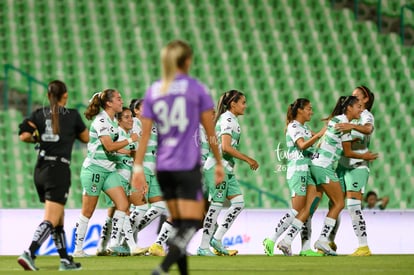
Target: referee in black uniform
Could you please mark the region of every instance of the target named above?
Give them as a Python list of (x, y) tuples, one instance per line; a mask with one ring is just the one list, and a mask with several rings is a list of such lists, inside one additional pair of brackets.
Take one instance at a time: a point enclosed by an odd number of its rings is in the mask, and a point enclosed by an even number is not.
[(54, 80), (48, 84), (48, 97), (50, 106), (37, 109), (26, 119), (19, 125), (19, 134), (21, 141), (40, 144), (38, 158), (34, 173), (34, 182), (41, 202), (45, 204), (45, 212), (44, 219), (37, 228), (28, 250), (23, 253), (18, 259), (18, 263), (26, 270), (30, 270), (35, 271), (39, 269), (34, 265), (35, 253), (46, 239), (47, 239), (51, 233), (60, 257), (60, 265), (59, 270), (76, 270), (81, 269), (80, 263), (75, 263), (72, 257), (67, 255), (66, 244), (66, 239), (64, 229), (64, 209), (68, 196), (71, 180), (70, 164), (72, 149), (75, 139), (85, 143), (89, 142), (89, 133), (77, 110), (65, 108), (68, 97), (66, 85), (62, 81)]

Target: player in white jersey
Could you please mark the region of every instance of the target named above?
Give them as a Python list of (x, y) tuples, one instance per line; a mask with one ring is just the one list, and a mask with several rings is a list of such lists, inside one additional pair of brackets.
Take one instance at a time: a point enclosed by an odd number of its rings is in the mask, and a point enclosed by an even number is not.
[[(351, 256), (367, 256), (371, 255), (367, 240), (366, 223), (362, 211), (362, 201), (366, 185), (368, 181), (370, 171), (369, 166), (369, 162), (361, 159), (348, 158), (343, 155), (339, 161), (337, 172), (339, 178), (345, 192), (346, 204), (350, 215), (355, 235), (357, 236), (359, 246)], [(368, 151), (371, 135), (374, 129), (375, 118), (370, 111), (374, 102), (374, 94), (365, 86), (359, 86), (353, 91), (352, 95), (358, 98), (363, 110), (359, 119), (351, 121), (351, 123), (340, 123), (336, 124), (335, 128), (343, 132), (347, 132), (351, 131), (351, 135), (353, 140), (351, 149), (358, 153), (364, 153)], [(334, 241), (335, 234), (331, 234), (330, 242)]]
[[(116, 158), (116, 169), (120, 177), (121, 182), (125, 192), (131, 204), (134, 204), (134, 198), (130, 195), (134, 193), (131, 192), (130, 180), (132, 171), (133, 157), (138, 145), (137, 143), (132, 143), (117, 151)], [(98, 256), (103, 256), (110, 255), (107, 249), (107, 245), (110, 238), (112, 219), (115, 210), (115, 206), (112, 200), (105, 194), (105, 200), (109, 207), (108, 210), (108, 216), (102, 229), (100, 240), (98, 244), (97, 253)], [(123, 107), (122, 112), (116, 114), (119, 126), (119, 136), (118, 141), (121, 141), (130, 138), (132, 133), (138, 133), (136, 127), (134, 130), (134, 122), (130, 108)], [(132, 255), (138, 255), (140, 248), (138, 248), (134, 239), (129, 219), (125, 219), (123, 232), (124, 236), (124, 240), (122, 242), (118, 239), (118, 244), (126, 243), (127, 249), (121, 256)], [(108, 177), (114, 176), (113, 174)]]
[[(367, 160), (373, 160), (377, 158), (377, 154), (374, 154), (369, 151), (361, 154), (352, 151), (351, 146), (352, 137), (350, 132), (344, 133), (334, 128), (337, 123), (349, 122), (355, 119), (359, 119), (362, 109), (358, 99), (354, 96), (341, 96), (329, 118), (326, 132), (318, 144), (314, 154), (313, 154), (310, 168), (312, 176), (317, 186), (318, 192), (325, 192), (332, 203), (326, 217), (322, 231), (319, 238), (315, 244), (315, 248), (328, 255), (337, 255), (335, 251), (330, 247), (328, 238), (344, 205), (343, 195), (338, 177), (335, 172), (335, 168), (340, 157), (343, 153), (347, 157), (357, 158)], [(288, 230), (286, 235), (278, 244), (278, 248), (282, 250), (285, 255), (291, 255), (291, 243), (303, 226), (304, 222), (309, 218), (314, 199), (307, 196), (306, 206), (298, 214)]]
[[(316, 186), (311, 177), (309, 167), (314, 150), (314, 145), (324, 133), (326, 128), (317, 133), (313, 133), (309, 127), (305, 123), (310, 121), (313, 113), (311, 104), (309, 100), (304, 98), (299, 98), (288, 106), (286, 125), (286, 137), (288, 161), (287, 166), (287, 172), (286, 176), (288, 185), (291, 192), (291, 198), (292, 208), (281, 218), (276, 227), (273, 235), (263, 241), (265, 253), (269, 256), (273, 256), (275, 243), (277, 240), (289, 226), (299, 211), (305, 206), (306, 200), (306, 194), (311, 192), (316, 194)], [(302, 249), (299, 256), (321, 256), (323, 255), (312, 250), (310, 245), (311, 227), (311, 216), (305, 224), (301, 232), (302, 242)]]
[[(145, 198), (145, 195), (141, 192), (137, 192), (137, 190), (131, 186), (131, 190), (130, 199), (132, 206), (131, 210), (130, 219), (131, 224), (135, 224), (135, 220), (140, 220), (145, 214), (148, 209), (148, 204)], [(134, 127), (133, 125), (133, 132), (137, 132), (140, 138), (142, 135), (142, 124), (140, 119), (141, 113), (141, 106), (144, 100), (140, 99), (132, 99), (130, 105), (130, 109), (133, 115)]]
[(78, 257), (87, 256), (83, 250), (83, 242), (89, 221), (96, 207), (101, 190), (107, 194), (116, 205), (116, 209), (113, 216), (110, 248), (113, 253), (124, 253), (124, 249), (116, 244), (124, 224), (124, 222), (129, 205), (128, 199), (122, 186), (120, 177), (116, 170), (116, 151), (138, 140), (138, 135), (133, 133), (130, 138), (121, 141), (117, 141), (119, 137), (118, 124), (114, 114), (122, 111), (122, 106), (123, 102), (120, 93), (113, 89), (106, 89), (92, 97), (85, 113), (86, 118), (90, 120), (94, 118), (90, 128), (90, 140), (88, 144), (88, 154), (82, 166), (80, 178), (83, 190), (82, 203), (82, 210), (76, 225), (75, 244), (75, 251), (73, 255)]
[[(154, 123), (151, 129), (150, 138), (148, 142), (143, 164), (144, 168), (144, 172), (148, 187), (148, 190), (145, 196), (145, 201), (151, 205), (142, 215), (141, 207), (133, 211), (130, 218), (136, 240), (138, 241), (137, 233), (143, 229), (157, 218), (166, 213), (166, 204), (162, 196), (162, 193), (158, 182), (155, 175), (157, 144), (157, 125)], [(145, 254), (148, 250), (151, 255), (160, 256), (165, 256), (163, 245), (166, 240), (165, 236), (172, 230), (172, 222), (167, 220), (163, 226), (159, 235), (156, 242), (149, 247), (143, 248), (137, 252), (140, 254)], [(137, 118), (141, 120), (141, 116), (143, 104), (143, 100), (138, 100), (139, 104), (134, 107), (137, 109)]]
[[(247, 162), (252, 170), (256, 170), (260, 165), (255, 160), (242, 153), (238, 150), (241, 132), (237, 117), (244, 114), (246, 106), (246, 99), (243, 93), (236, 90), (230, 90), (222, 95), (217, 106), (216, 123), (216, 133), (219, 143), (219, 147), (223, 158), (222, 163), (225, 168), (226, 175), (224, 181), (216, 186), (214, 182), (214, 167), (216, 163), (212, 155), (209, 155), (204, 165), (204, 171), (205, 179), (209, 188), (209, 194), (211, 198), (211, 204), (205, 216), (203, 224), (203, 235), (197, 254), (201, 256), (214, 256), (210, 249), (210, 245), (222, 255), (230, 255), (229, 251), (223, 246), (222, 241), (223, 236), (231, 226), (244, 207), (244, 199), (238, 182), (233, 171), (235, 163), (235, 157)], [(226, 199), (230, 201), (231, 206), (226, 213), (223, 223), (219, 225), (218, 229), (214, 233), (214, 228), (219, 214)]]

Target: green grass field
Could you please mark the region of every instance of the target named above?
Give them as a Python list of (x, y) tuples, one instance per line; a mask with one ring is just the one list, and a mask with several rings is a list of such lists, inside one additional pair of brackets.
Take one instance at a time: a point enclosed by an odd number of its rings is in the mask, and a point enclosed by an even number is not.
[[(347, 256), (327, 257), (303, 257), (295, 256), (291, 257), (279, 256), (270, 257), (258, 255), (246, 256), (240, 255), (233, 257), (208, 257), (190, 256), (189, 260), (190, 274), (210, 274), (215, 275), (246, 274), (275, 274), (279, 273), (292, 274), (359, 274), (363, 273), (380, 274), (414, 274), (414, 255), (382, 255), (367, 257), (351, 257)], [(122, 275), (131, 274), (150, 274), (151, 270), (161, 262), (162, 258), (158, 257), (143, 256), (141, 257), (98, 257), (78, 258), (77, 260), (82, 263), (83, 269), (76, 274)], [(40, 273), (50, 274), (61, 273), (57, 271), (59, 261), (57, 256), (39, 256), (36, 261), (37, 268), (40, 268)], [(0, 274), (12, 274), (25, 272), (17, 263), (17, 256), (0, 256)], [(175, 265), (169, 274), (178, 274)]]

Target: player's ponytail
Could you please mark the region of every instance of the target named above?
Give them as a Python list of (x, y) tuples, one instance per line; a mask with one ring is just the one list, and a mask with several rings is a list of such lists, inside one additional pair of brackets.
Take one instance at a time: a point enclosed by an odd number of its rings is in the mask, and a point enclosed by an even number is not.
[(163, 48), (161, 52), (162, 74), (161, 85), (160, 90), (162, 94), (166, 94), (171, 84), (174, 80), (177, 73), (178, 69), (185, 69), (186, 60), (192, 57), (192, 50), (190, 46), (186, 42), (179, 40), (175, 40), (167, 44), (167, 46)]
[(100, 108), (105, 109), (106, 105), (106, 102), (111, 102), (113, 98), (113, 94), (117, 91), (113, 89), (107, 89), (103, 91), (98, 93), (95, 93), (89, 101), (89, 105), (84, 113), (85, 117), (89, 120), (92, 120), (94, 116), (95, 116), (100, 112)]
[(245, 95), (241, 92), (236, 90), (231, 90), (229, 91), (224, 93), (220, 98), (217, 105), (217, 109), (214, 121), (216, 124), (219, 118), (225, 111), (230, 110), (231, 106), (232, 101), (233, 102), (237, 103), (242, 96), (244, 96)]
[(67, 93), (67, 89), (65, 83), (61, 81), (57, 80), (53, 80), (55, 81), (51, 81), (48, 85), (48, 97), (50, 105), (53, 132), (56, 136), (60, 131), (59, 116), (60, 109), (59, 108), (59, 104), (58, 104), (64, 94)]
[(298, 113), (298, 109), (304, 109), (306, 105), (310, 103), (310, 100), (309, 100), (305, 98), (298, 98), (291, 104), (288, 107), (286, 118), (286, 124), (285, 133), (289, 123), (296, 119)]

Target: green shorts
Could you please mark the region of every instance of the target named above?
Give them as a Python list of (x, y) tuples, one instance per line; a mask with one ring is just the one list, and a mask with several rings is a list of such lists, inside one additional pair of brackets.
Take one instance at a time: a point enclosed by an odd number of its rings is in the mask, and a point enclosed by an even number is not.
[(316, 184), (316, 185), (327, 184), (331, 181), (334, 182), (339, 182), (339, 179), (335, 171), (332, 166), (326, 167), (326, 168), (313, 165), (311, 165), (310, 168), (311, 174)]
[[(107, 180), (109, 181), (116, 180), (120, 180), (121, 183), (123, 188), (126, 195), (129, 196), (131, 192), (131, 187), (129, 181), (128, 181), (117, 173), (110, 174)], [(108, 195), (105, 193), (104, 192), (104, 197), (105, 205), (108, 207), (114, 207), (115, 205)]]
[(148, 199), (159, 196), (163, 197), (162, 196), (162, 192), (160, 188), (160, 186), (155, 175), (145, 173), (145, 176), (148, 187), (148, 191), (145, 196), (147, 201), (148, 201)]
[(90, 166), (86, 168), (82, 167), (80, 175), (80, 179), (83, 191), (83, 194), (86, 194), (90, 196), (99, 196), (101, 191), (105, 191), (113, 187), (122, 186), (121, 177), (116, 171), (110, 172), (112, 171), (107, 171), (98, 166), (94, 165), (90, 165)]
[(365, 187), (368, 181), (370, 170), (369, 172), (369, 168), (365, 167), (357, 168), (346, 168), (340, 165), (338, 165), (337, 172), (341, 185), (343, 192), (347, 191), (360, 192), (364, 193)]
[(225, 180), (217, 186), (215, 184), (215, 166), (210, 169), (205, 171), (204, 175), (206, 182), (208, 186), (209, 193), (209, 197), (210, 201), (224, 203), (227, 197), (231, 196), (240, 195), (242, 194), (239, 182), (237, 180), (234, 174), (228, 173), (226, 170)]
[(315, 185), (315, 183), (311, 175), (310, 171), (301, 171), (299, 172), (295, 172), (292, 178), (288, 179), (287, 181), (290, 192), (292, 197), (297, 196), (306, 196), (306, 190), (308, 185)]
[(338, 177), (342, 192), (346, 192), (345, 175), (345, 174), (348, 169), (338, 164), (338, 167), (336, 169), (336, 173)]

